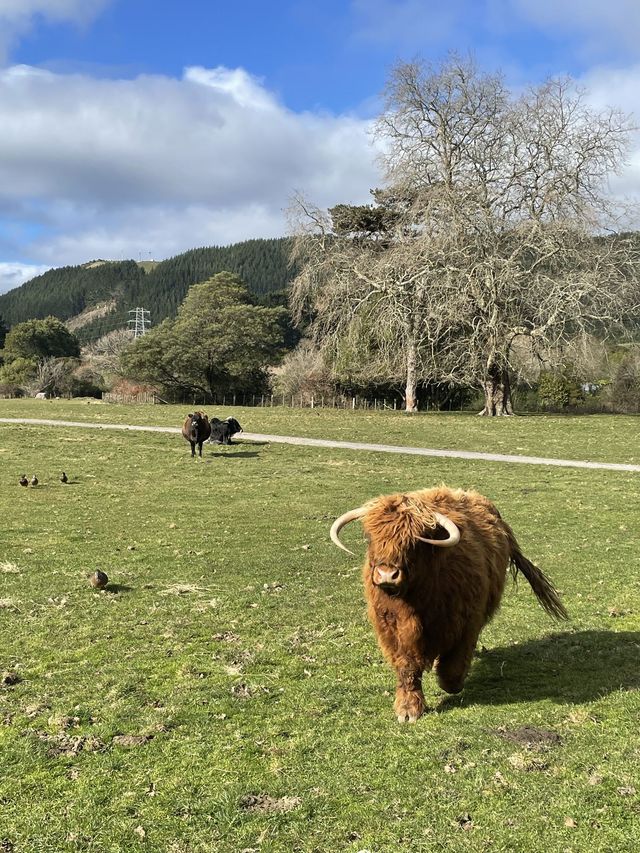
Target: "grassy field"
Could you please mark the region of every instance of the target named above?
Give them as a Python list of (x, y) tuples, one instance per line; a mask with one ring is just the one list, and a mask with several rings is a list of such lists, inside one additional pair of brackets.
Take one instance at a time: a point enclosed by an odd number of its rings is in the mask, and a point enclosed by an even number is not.
[[(579, 417), (548, 415), (494, 419), (484, 419), (468, 413), (421, 413), (409, 416), (399, 411), (380, 412), (318, 409), (204, 407), (208, 415), (223, 418), (234, 414), (247, 432), (426, 447), (634, 464), (640, 464), (639, 416), (592, 415)], [(104, 404), (98, 401), (26, 400), (0, 400), (0, 417), (61, 419), (110, 423), (148, 424), (179, 427), (190, 410), (188, 406), (131, 406)]]
[[(0, 425), (0, 852), (161, 851), (168, 853), (279, 853), (469, 851), (637, 851), (640, 828), (640, 691), (639, 475), (413, 457), (244, 442), (228, 448), (206, 446), (204, 462), (191, 461), (185, 440), (173, 435)], [(415, 725), (400, 726), (392, 713), (393, 675), (382, 660), (364, 612), (357, 560), (332, 547), (327, 532), (334, 516), (376, 494), (441, 483), (479, 489), (493, 498), (515, 530), (525, 553), (549, 573), (561, 591), (572, 621), (556, 626), (540, 608), (524, 581), (508, 586), (501, 611), (484, 633), (466, 688), (460, 697), (447, 698), (428, 677), (424, 689), (431, 711)], [(245, 430), (629, 462), (638, 461), (634, 418), (524, 418), (489, 424), (471, 417), (236, 409)], [(183, 409), (1, 401), (0, 416), (62, 418), (178, 425)], [(100, 567), (112, 580), (106, 591), (94, 592), (85, 575)], [(361, 553), (361, 538), (355, 524), (345, 531), (345, 542)], [(16, 481), (22, 472), (39, 475), (41, 485), (22, 489)], [(57, 480), (63, 468), (73, 481), (67, 486)]]

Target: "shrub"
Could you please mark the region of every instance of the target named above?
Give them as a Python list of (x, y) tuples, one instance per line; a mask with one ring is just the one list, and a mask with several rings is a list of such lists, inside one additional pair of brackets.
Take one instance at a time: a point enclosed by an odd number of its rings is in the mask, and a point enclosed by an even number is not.
[(570, 371), (559, 373), (541, 372), (538, 384), (538, 398), (542, 407), (553, 410), (564, 410), (578, 405), (584, 401), (584, 393), (577, 379)]
[(640, 412), (640, 349), (634, 348), (625, 355), (618, 366), (611, 387), (611, 401), (616, 411), (625, 412)]

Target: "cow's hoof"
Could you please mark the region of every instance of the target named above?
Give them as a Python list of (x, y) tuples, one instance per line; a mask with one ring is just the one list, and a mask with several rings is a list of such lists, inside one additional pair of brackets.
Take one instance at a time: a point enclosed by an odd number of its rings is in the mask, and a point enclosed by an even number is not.
[(412, 723), (416, 722), (423, 713), (425, 709), (423, 693), (413, 692), (399, 692), (396, 697), (394, 708), (398, 722), (403, 723), (407, 722)]
[(413, 723), (417, 722), (418, 716), (412, 715), (406, 713), (403, 715), (401, 714), (397, 716), (398, 723)]

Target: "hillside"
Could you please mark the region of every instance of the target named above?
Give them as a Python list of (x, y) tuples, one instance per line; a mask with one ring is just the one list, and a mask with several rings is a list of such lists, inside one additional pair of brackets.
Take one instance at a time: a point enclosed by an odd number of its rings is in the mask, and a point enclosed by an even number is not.
[[(173, 317), (191, 285), (205, 280), (216, 273), (225, 270), (238, 274), (260, 301), (282, 300), (284, 291), (292, 277), (288, 262), (290, 243), (288, 238), (250, 240), (224, 247), (197, 248), (161, 262), (109, 261), (94, 261), (78, 266), (69, 266), (51, 270), (0, 296), (0, 315), (9, 326), (25, 320), (53, 315), (65, 321), (83, 314), (85, 322), (76, 327), (76, 333), (82, 341), (92, 340), (113, 329), (126, 326), (130, 309), (140, 306), (151, 310), (151, 321), (155, 325), (168, 317)], [(93, 318), (89, 319), (90, 309), (107, 304), (113, 307), (107, 312), (98, 310)]]

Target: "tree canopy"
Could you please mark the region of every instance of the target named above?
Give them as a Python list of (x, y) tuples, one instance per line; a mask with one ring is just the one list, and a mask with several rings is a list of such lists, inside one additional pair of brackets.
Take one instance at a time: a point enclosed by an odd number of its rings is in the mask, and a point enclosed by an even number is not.
[(42, 319), (32, 319), (16, 325), (7, 333), (4, 343), (3, 356), (6, 364), (16, 359), (24, 359), (36, 362), (44, 358), (79, 357), (80, 351), (78, 340), (58, 318), (51, 316)]
[(246, 285), (234, 274), (222, 271), (203, 283), (192, 286), (179, 309), (175, 320), (167, 320), (138, 339), (122, 357), (123, 370), (127, 376), (159, 385), (172, 393), (198, 392), (212, 397), (218, 395), (264, 387), (266, 380), (266, 368), (280, 358), (283, 343), (285, 310), (281, 308), (268, 308), (254, 304)]

